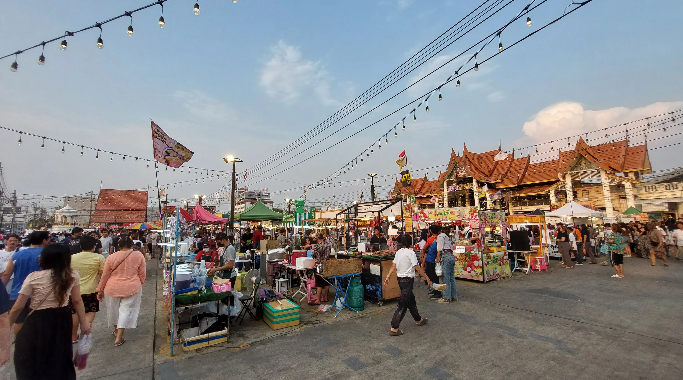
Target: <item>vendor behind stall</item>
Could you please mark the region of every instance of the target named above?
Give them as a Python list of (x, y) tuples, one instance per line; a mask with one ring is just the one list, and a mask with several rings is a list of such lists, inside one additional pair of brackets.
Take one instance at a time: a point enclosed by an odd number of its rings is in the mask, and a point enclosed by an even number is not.
[(386, 238), (382, 236), (382, 231), (381, 227), (377, 226), (374, 229), (374, 234), (371, 239), (370, 242), (373, 251), (378, 251), (382, 249), (382, 247), (387, 245), (387, 240)]
[[(318, 264), (323, 264), (323, 268), (330, 255), (331, 251), (331, 246), (327, 242), (322, 233), (317, 234), (317, 243), (313, 247), (313, 257)], [(317, 298), (316, 304), (321, 304), (321, 300), (328, 301), (329, 289), (329, 283), (318, 274), (315, 278), (316, 282)], [(325, 296), (321, 298), (323, 287), (325, 290)]]
[(219, 266), (208, 270), (208, 275), (211, 276), (215, 275), (216, 276), (225, 279), (229, 279), (231, 284), (231, 289), (234, 289), (237, 273), (235, 269), (236, 252), (233, 243), (234, 239), (233, 236), (229, 236), (223, 232), (219, 232), (216, 236), (216, 241), (220, 247), (218, 252), (219, 256)]

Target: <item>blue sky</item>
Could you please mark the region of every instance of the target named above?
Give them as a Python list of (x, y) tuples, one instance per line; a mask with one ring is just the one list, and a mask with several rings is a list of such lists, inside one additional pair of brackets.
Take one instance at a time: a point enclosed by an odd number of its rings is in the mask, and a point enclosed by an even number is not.
[[(46, 65), (37, 65), (38, 49), (19, 55), (19, 72), (0, 69), (0, 125), (132, 155), (152, 157), (149, 124), (152, 117), (165, 131), (195, 152), (191, 165), (213, 169), (226, 169), (220, 158), (229, 153), (244, 159), (240, 171), (263, 160), (327, 118), (477, 6), (480, 1), (367, 1), (317, 2), (201, 1), (201, 16), (192, 15), (193, 1), (169, 0), (164, 7), (165, 29), (158, 28), (159, 6), (133, 15), (134, 36), (125, 35), (129, 20), (123, 19), (103, 26), (104, 49), (96, 49), (97, 31), (90, 31), (70, 38), (68, 51), (60, 51), (56, 43), (45, 47)], [(483, 65), (480, 71), (462, 77), (463, 87), (445, 86), (443, 102), (430, 101), (430, 114), (420, 111), (417, 120), (382, 150), (336, 181), (361, 178), (368, 172), (396, 173), (395, 157), (405, 148), (413, 169), (447, 163), (451, 148), (461, 152), (463, 143), (475, 152), (496, 149), (500, 140), (504, 149), (545, 141), (683, 107), (683, 61), (677, 38), (683, 31), (677, 16), (683, 13), (683, 3), (672, 1), (629, 2), (612, 0), (594, 0), (591, 4)], [(102, 180), (104, 188), (141, 188), (155, 183), (153, 170), (127, 160), (80, 156), (76, 147), (61, 155), (61, 145), (47, 143), (43, 151), (38, 139), (24, 138), (20, 147), (16, 133), (0, 132), (0, 157), (8, 187), (22, 193), (58, 195), (97, 191)], [(146, 4), (150, 1), (74, 1), (3, 2), (0, 8), (0, 56)], [(362, 150), (400, 120), (405, 111), (369, 129), (312, 160), (256, 186), (276, 191), (323, 179)], [(515, 15), (526, 3), (518, 0), (368, 104), (341, 125), (409, 85), (416, 77), (459, 53)], [(443, 81), (461, 60), (457, 61), (338, 134), (338, 139), (358, 131)], [(550, 0), (531, 14), (534, 23), (529, 29), (520, 19), (502, 35), (505, 45), (562, 14), (567, 0)], [(168, 189), (171, 198), (214, 193), (224, 182), (200, 180), (196, 185)], [(651, 151), (655, 170), (683, 165), (679, 148)], [(367, 185), (308, 191), (308, 198), (336, 196), (367, 189)], [(197, 175), (162, 170), (160, 183), (197, 179)], [(651, 146), (680, 141), (675, 135), (653, 142)], [(314, 153), (337, 141), (334, 137), (309, 151)], [(481, 55), (488, 56), (496, 51), (497, 42)], [(300, 191), (275, 198), (299, 197)], [(11, 59), (0, 62), (9, 69)]]

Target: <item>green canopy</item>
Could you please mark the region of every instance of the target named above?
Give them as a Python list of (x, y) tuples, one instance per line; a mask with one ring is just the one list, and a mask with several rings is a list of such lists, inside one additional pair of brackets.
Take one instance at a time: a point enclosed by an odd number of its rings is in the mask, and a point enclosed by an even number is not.
[(244, 221), (252, 221), (275, 220), (283, 220), (283, 214), (278, 213), (274, 211), (267, 207), (264, 203), (258, 201), (248, 209), (242, 213), (235, 215), (235, 220)]
[(641, 214), (641, 211), (638, 210), (634, 207), (632, 206), (627, 209), (627, 210), (623, 212), (623, 215), (637, 215)]

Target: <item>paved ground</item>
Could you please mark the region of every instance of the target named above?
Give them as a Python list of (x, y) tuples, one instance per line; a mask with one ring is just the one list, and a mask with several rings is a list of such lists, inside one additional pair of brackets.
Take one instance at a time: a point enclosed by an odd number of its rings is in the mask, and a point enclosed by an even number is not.
[[(243, 348), (215, 348), (169, 360), (165, 337), (159, 335), (153, 344), (154, 307), (151, 296), (155, 291), (153, 273), (145, 287), (144, 306), (140, 320), (140, 328), (127, 334), (128, 342), (122, 347), (114, 348), (99, 316), (95, 334), (97, 344), (86, 370), (79, 374), (80, 379), (257, 379), (330, 378), (471, 379), (636, 379), (683, 378), (683, 331), (680, 327), (683, 314), (683, 264), (674, 261), (669, 268), (649, 266), (649, 259), (626, 258), (626, 279), (612, 279), (613, 270), (599, 265), (585, 265), (572, 270), (561, 269), (555, 260), (550, 271), (526, 276), (518, 273), (511, 279), (485, 284), (458, 281), (459, 302), (440, 306), (427, 300), (425, 286), (417, 286), (418, 305), (422, 314), (430, 319), (428, 326), (416, 327), (408, 315), (402, 326), (406, 334), (401, 337), (388, 337), (389, 322), (396, 303), (390, 302), (382, 308), (369, 304), (363, 317), (312, 325), (289, 334), (259, 341)], [(248, 326), (234, 328), (233, 335), (245, 339), (251, 334)]]

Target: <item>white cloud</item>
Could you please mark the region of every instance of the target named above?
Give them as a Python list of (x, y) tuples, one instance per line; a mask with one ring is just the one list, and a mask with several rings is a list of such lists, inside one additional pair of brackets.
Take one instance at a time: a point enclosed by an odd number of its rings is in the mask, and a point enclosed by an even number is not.
[(497, 92), (490, 93), (487, 97), (487, 99), (491, 102), (497, 102), (505, 98), (505, 95), (500, 91), (495, 91)]
[(225, 103), (199, 90), (183, 91), (178, 91), (174, 92), (173, 97), (180, 101), (187, 110), (193, 115), (203, 120), (213, 122), (223, 122), (234, 121), (238, 119), (237, 113)]
[(534, 142), (543, 142), (560, 138), (584, 133), (599, 129), (610, 127), (620, 123), (643, 118), (674, 110), (683, 107), (683, 101), (676, 102), (660, 102), (637, 108), (616, 107), (602, 110), (587, 110), (578, 102), (563, 102), (552, 105), (540, 111), (524, 124), (523, 129), (526, 136)]
[(299, 99), (305, 92), (312, 91), (324, 105), (338, 106), (340, 103), (331, 96), (331, 76), (323, 69), (320, 61), (315, 62), (303, 59), (300, 49), (281, 40), (271, 50), (272, 57), (265, 64), (261, 73), (260, 84), (269, 96), (279, 99), (286, 103), (292, 103)]

